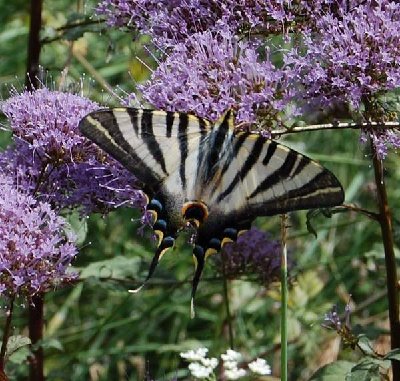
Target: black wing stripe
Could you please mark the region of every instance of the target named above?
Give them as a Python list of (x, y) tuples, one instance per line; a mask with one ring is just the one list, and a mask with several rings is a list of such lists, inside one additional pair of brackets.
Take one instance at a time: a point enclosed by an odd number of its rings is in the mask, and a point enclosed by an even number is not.
[(229, 120), (231, 111), (228, 111), (224, 119), (221, 124), (211, 131), (212, 136), (209, 149), (209, 154), (207, 166), (205, 173), (206, 178), (212, 178), (215, 171), (216, 165), (218, 163), (222, 147), (225, 141), (226, 136), (229, 130)]
[(206, 156), (207, 150), (208, 148), (206, 143), (206, 139), (208, 135), (209, 131), (208, 131), (206, 123), (203, 119), (199, 119), (200, 137), (199, 145), (198, 150), (197, 165), (196, 178), (199, 179), (203, 179), (201, 171), (203, 161)]
[(277, 143), (274, 141), (269, 141), (268, 144), (267, 152), (262, 162), (263, 165), (267, 166), (274, 154), (277, 148)]
[(221, 171), (221, 178), (225, 174), (229, 167), (232, 163), (237, 157), (241, 147), (243, 146), (243, 144), (246, 140), (249, 135), (249, 133), (239, 133), (241, 134), (235, 136), (235, 142), (228, 158), (228, 160), (226, 160), (224, 165)]
[(259, 205), (254, 205), (253, 210), (255, 215), (273, 215), (288, 212), (294, 210), (320, 208), (321, 206), (328, 207), (339, 205), (343, 203), (344, 195), (342, 187), (336, 178), (329, 172), (325, 170), (313, 177), (310, 181), (299, 188), (291, 190), (279, 197), (263, 203)]
[(263, 149), (265, 140), (260, 134), (255, 141), (252, 149), (245, 161), (241, 169), (235, 176), (228, 187), (219, 195), (217, 201), (220, 202), (227, 196), (228, 196), (241, 180), (245, 178), (254, 165), (258, 160)]
[(136, 135), (137, 138), (139, 135), (139, 131), (138, 114), (138, 110), (136, 109), (132, 109), (128, 108), (126, 110), (130, 118), (131, 123)]
[(159, 164), (163, 172), (168, 175), (167, 169), (166, 168), (164, 156), (159, 144), (156, 139), (153, 132), (152, 110), (143, 110), (141, 121), (141, 136), (154, 160)]
[(186, 176), (185, 171), (186, 165), (186, 161), (188, 154), (188, 137), (186, 132), (188, 127), (189, 120), (187, 114), (180, 114), (179, 119), (178, 133), (179, 139), (179, 146), (181, 159), (180, 164), (179, 172), (183, 189), (186, 189)]
[(287, 178), (290, 174), (296, 162), (298, 156), (296, 152), (288, 149), (288, 153), (282, 166), (274, 171), (274, 172), (263, 180), (254, 191), (250, 194), (249, 199), (256, 196), (260, 193), (266, 190), (271, 188), (279, 182)]
[[(308, 157), (302, 156), (297, 166), (294, 170), (294, 171), (291, 175), (292, 178), (296, 177), (299, 174), (311, 163), (311, 161)], [(298, 155), (299, 157), (301, 156), (299, 155)]]
[(146, 184), (145, 190), (150, 191), (151, 186), (159, 182), (159, 178), (137, 155), (123, 136), (120, 130), (115, 116), (111, 110), (91, 113), (84, 119), (80, 123), (79, 127), (83, 134), (89, 138), (116, 160), (120, 162), (136, 176), (142, 183)]
[(175, 117), (173, 112), (167, 112), (166, 115), (166, 125), (167, 133), (166, 135), (169, 139), (172, 135), (172, 129)]

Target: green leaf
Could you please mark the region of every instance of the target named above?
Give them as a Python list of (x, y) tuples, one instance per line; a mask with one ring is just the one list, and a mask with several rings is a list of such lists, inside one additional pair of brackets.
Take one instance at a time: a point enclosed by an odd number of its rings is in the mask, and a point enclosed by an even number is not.
[(138, 276), (140, 269), (141, 259), (136, 257), (137, 258), (128, 258), (124, 256), (118, 256), (111, 259), (100, 261), (95, 262), (88, 265), (87, 267), (79, 269), (80, 273), (80, 278), (85, 279), (90, 277), (119, 279), (134, 278)]
[(313, 375), (309, 381), (332, 381), (347, 380), (346, 376), (350, 373), (355, 364), (351, 362), (345, 361), (336, 361), (325, 366), (321, 368)]
[(388, 352), (384, 358), (386, 360), (396, 360), (400, 361), (400, 349), (398, 348), (393, 350), (389, 352)]
[(350, 374), (347, 375), (345, 379), (347, 381), (380, 381), (381, 379), (379, 369), (380, 371), (381, 360), (373, 359), (369, 358), (363, 360), (353, 367)]
[(27, 337), (19, 335), (9, 337), (7, 345), (7, 350), (6, 355), (8, 360), (16, 364), (20, 364), (26, 360), (30, 353), (30, 349), (27, 347), (31, 344), (31, 340)]
[(20, 365), (26, 362), (28, 358), (31, 354), (29, 347), (23, 347), (21, 348), (8, 357), (8, 361), (14, 364)]
[(68, 222), (66, 229), (71, 232), (76, 236), (76, 238), (75, 242), (77, 246), (79, 246), (83, 244), (86, 238), (87, 232), (87, 220), (80, 217), (78, 212), (74, 212), (66, 214), (66, 219)]
[(358, 343), (359, 347), (363, 350), (364, 354), (372, 356), (374, 355), (374, 351), (370, 341), (366, 335), (363, 334), (358, 336)]
[(41, 341), (40, 346), (44, 349), (55, 349), (61, 351), (63, 350), (63, 346), (61, 342), (59, 340), (52, 338), (48, 339), (46, 339)]

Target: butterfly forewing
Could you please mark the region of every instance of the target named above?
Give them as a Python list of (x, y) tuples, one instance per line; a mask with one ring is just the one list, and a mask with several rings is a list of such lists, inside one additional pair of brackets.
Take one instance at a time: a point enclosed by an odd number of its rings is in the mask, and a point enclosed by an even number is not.
[(149, 189), (154, 193), (158, 191), (160, 187), (168, 183), (167, 192), (182, 194), (182, 189), (188, 189), (187, 183), (193, 179), (192, 173), (197, 169), (198, 146), (210, 127), (210, 123), (203, 119), (187, 114), (150, 110), (142, 110), (131, 108), (115, 108), (95, 111), (84, 118), (80, 123), (79, 127), (83, 134), (88, 137), (128, 169)]

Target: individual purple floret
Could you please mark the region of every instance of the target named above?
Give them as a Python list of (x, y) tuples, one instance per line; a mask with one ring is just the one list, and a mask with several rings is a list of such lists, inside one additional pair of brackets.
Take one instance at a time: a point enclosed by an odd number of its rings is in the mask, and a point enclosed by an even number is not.
[(22, 296), (31, 296), (35, 294), (44, 292), (58, 285), (69, 282), (76, 278), (75, 274), (67, 272), (68, 267), (77, 253), (77, 249), (74, 243), (74, 237), (65, 230), (66, 224), (64, 219), (56, 214), (49, 203), (38, 201), (21, 186), (15, 185), (14, 179), (0, 171), (0, 295), (9, 297)]
[(7, 171), (35, 196), (59, 208), (79, 207), (82, 213), (87, 214), (94, 211), (105, 212), (111, 208), (127, 203), (136, 206), (142, 205), (144, 200), (141, 192), (136, 189), (134, 177), (116, 161), (112, 159), (86, 138), (81, 135), (78, 129), (78, 123), (88, 113), (99, 108), (96, 103), (77, 95), (42, 88), (31, 92), (26, 91), (20, 94), (15, 94), (2, 105), (2, 110), (9, 119), (14, 139), (14, 145), (0, 155), (0, 166)]

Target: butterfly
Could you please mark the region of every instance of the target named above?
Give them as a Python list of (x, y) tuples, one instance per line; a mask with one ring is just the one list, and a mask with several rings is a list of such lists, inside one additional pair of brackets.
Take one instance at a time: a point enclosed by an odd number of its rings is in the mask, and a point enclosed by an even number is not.
[(332, 173), (313, 160), (287, 147), (256, 133), (235, 130), (233, 112), (229, 109), (216, 123), (185, 113), (129, 108), (101, 109), (91, 113), (81, 120), (79, 127), (81, 132), (124, 166), (139, 180), (147, 201), (146, 211), (151, 215), (153, 230), (158, 239), (157, 247), (145, 282), (151, 277), (159, 261), (168, 249), (172, 248), (180, 231), (188, 227), (195, 231), (193, 239), (193, 255), (195, 266), (192, 288), (192, 311), (194, 297), (207, 257), (220, 251), (226, 243), (236, 241), (238, 237), (250, 228), (253, 220), (259, 216), (271, 216), (295, 210), (337, 206), (343, 202), (344, 194), (341, 184)]

